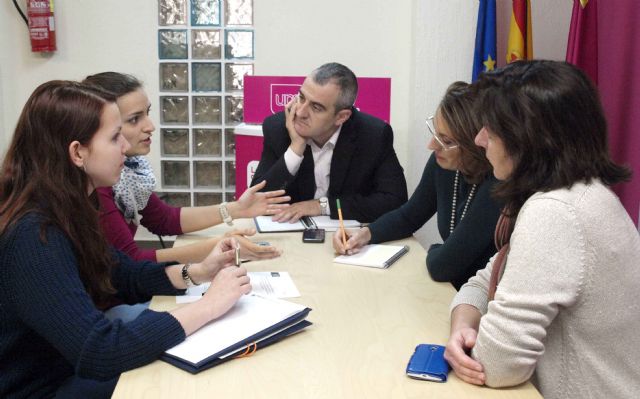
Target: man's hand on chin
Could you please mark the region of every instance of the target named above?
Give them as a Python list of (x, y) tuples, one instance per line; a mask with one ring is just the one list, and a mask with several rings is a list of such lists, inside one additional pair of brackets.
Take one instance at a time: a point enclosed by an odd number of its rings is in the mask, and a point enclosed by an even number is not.
[(296, 116), (296, 112), (298, 104), (297, 99), (297, 95), (285, 106), (285, 112), (286, 126), (291, 142), (290, 148), (299, 156), (303, 156), (306, 145), (306, 139), (300, 136), (295, 129), (294, 123)]

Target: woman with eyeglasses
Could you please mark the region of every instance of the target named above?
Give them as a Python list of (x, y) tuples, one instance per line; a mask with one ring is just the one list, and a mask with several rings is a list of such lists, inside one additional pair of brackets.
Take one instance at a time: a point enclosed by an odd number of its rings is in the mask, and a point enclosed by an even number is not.
[(505, 202), (505, 211), (498, 224), (496, 239), (501, 248), (497, 256), (463, 286), (451, 304), (451, 333), (444, 355), (458, 377), (469, 383), (497, 387), (517, 385), (531, 379), (544, 398), (637, 398), (640, 391), (640, 334), (640, 302), (636, 299), (640, 286), (640, 237), (630, 217), (610, 187), (630, 179), (630, 170), (613, 162), (609, 154), (606, 121), (597, 90), (582, 70), (563, 62), (538, 60), (512, 63), (503, 68), (483, 74), (476, 83), (479, 91), (478, 115), (483, 125), (475, 141), (484, 148), (499, 182), (494, 193)]
[(430, 245), (426, 261), (429, 274), (435, 281), (449, 282), (457, 289), (486, 264), (489, 259), (496, 251), (493, 241), (493, 235), (500, 211), (500, 205), (490, 198), (490, 192), (497, 180), (492, 176), (490, 163), (485, 158), (483, 150), (474, 144), (474, 138), (481, 127), (472, 114), (474, 96), (470, 91), (468, 83), (456, 82), (449, 86), (434, 117), (427, 119), (427, 131), (430, 136), (428, 147), (433, 153), (427, 163), (420, 181), (409, 201), (399, 208), (384, 215), (368, 226), (356, 231), (346, 231), (348, 238), (345, 249), (340, 231), (334, 234), (333, 247), (340, 254), (355, 254), (366, 244), (383, 242), (405, 238), (413, 234), (437, 213), (437, 224), (443, 243)]

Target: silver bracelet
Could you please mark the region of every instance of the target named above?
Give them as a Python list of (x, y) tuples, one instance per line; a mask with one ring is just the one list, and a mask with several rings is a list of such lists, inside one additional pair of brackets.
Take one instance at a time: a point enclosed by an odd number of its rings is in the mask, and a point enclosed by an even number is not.
[(232, 226), (233, 226), (233, 219), (230, 215), (228, 211), (226, 206), (227, 204), (226, 202), (222, 202), (219, 206), (219, 211), (222, 219), (227, 225)]

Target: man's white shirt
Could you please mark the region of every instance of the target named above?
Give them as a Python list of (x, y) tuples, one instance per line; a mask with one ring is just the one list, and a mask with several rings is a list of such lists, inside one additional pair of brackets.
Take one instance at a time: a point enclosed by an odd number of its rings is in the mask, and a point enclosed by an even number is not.
[[(330, 180), (330, 170), (333, 151), (337, 142), (341, 129), (341, 125), (327, 142), (321, 148), (311, 139), (307, 139), (307, 144), (311, 147), (314, 163), (314, 173), (316, 188), (314, 198), (319, 198), (327, 196)], [(288, 170), (291, 175), (296, 176), (304, 157), (298, 155), (289, 147), (284, 155), (285, 162)]]

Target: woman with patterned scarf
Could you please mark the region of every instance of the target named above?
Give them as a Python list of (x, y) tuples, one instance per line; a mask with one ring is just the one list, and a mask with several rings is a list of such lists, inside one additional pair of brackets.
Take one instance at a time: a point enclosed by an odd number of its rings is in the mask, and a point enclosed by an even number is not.
[[(140, 223), (155, 235), (178, 235), (200, 230), (234, 219), (274, 213), (286, 205), (290, 197), (284, 196), (284, 190), (260, 193), (263, 184), (247, 189), (237, 201), (210, 206), (188, 207), (173, 207), (165, 203), (154, 193), (156, 179), (146, 156), (150, 152), (151, 136), (155, 128), (149, 116), (150, 103), (140, 81), (133, 76), (114, 72), (105, 72), (86, 77), (83, 83), (97, 86), (114, 94), (122, 117), (122, 133), (131, 144), (120, 180), (115, 186), (97, 189), (101, 205), (101, 224), (108, 240), (113, 246), (136, 260), (198, 262), (208, 255), (221, 237), (215, 237), (190, 245), (172, 248), (154, 249), (141, 249), (133, 239)], [(233, 235), (240, 244), (242, 257), (252, 259), (266, 259), (280, 256), (280, 251), (274, 247), (258, 245), (245, 237), (255, 234), (255, 229), (233, 230), (226, 235)]]

